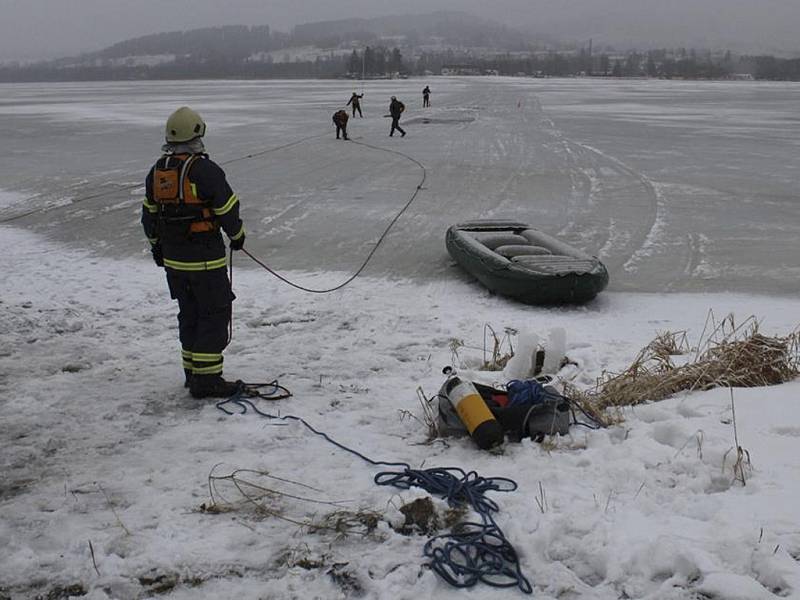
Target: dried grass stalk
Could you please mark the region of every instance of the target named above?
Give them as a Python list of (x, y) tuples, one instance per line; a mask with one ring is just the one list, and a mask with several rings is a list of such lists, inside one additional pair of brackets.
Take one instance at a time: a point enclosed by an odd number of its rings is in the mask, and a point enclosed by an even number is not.
[[(315, 492), (318, 497), (323, 491), (302, 483), (274, 476), (267, 472), (251, 469), (237, 469), (226, 475), (214, 475), (217, 464), (208, 476), (208, 484), (210, 503), (201, 505), (201, 510), (210, 513), (218, 513), (240, 511), (249, 507), (262, 517), (274, 517), (305, 528), (311, 533), (322, 531), (328, 531), (338, 536), (355, 535), (367, 535), (374, 530), (381, 515), (373, 511), (365, 510), (345, 510), (340, 505), (351, 502), (347, 500), (329, 501), (319, 497), (314, 498), (285, 490), (290, 489), (301, 489), (304, 493)], [(318, 519), (309, 517), (299, 518), (287, 516), (287, 509), (295, 508), (302, 503), (334, 507), (334, 510)], [(227, 492), (235, 499), (227, 499), (221, 492), (221, 485), (227, 486)], [(268, 481), (272, 487), (267, 487)]]
[(459, 351), (463, 348), (469, 350), (480, 350), (482, 354), (482, 359), (479, 366), (475, 365), (478, 370), (485, 371), (502, 371), (508, 362), (514, 355), (514, 349), (511, 337), (519, 333), (514, 329), (506, 327), (501, 338), (489, 323), (485, 323), (483, 333), (483, 346), (479, 347), (466, 344), (463, 339), (451, 338), (449, 342), (449, 347), (451, 354), (451, 363), (465, 368), (465, 361), (462, 361)]
[(619, 374), (605, 374), (598, 379), (595, 388), (583, 392), (571, 385), (566, 391), (585, 411), (607, 425), (619, 418), (619, 413), (609, 413), (607, 409), (634, 405), (649, 401), (659, 401), (681, 391), (705, 390), (717, 387), (756, 387), (780, 384), (795, 378), (800, 374), (800, 331), (796, 330), (788, 335), (771, 337), (760, 334), (756, 317), (750, 317), (737, 326), (731, 314), (717, 324), (711, 312), (693, 360), (676, 366), (673, 359), (676, 354), (686, 354), (689, 349), (685, 332), (661, 333), (642, 350), (630, 366)]

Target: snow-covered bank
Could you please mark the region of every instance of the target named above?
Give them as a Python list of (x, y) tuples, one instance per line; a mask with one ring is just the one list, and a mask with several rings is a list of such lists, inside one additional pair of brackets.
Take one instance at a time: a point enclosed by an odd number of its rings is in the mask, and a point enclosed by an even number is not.
[[(372, 484), (375, 469), (294, 424), (277, 425), (251, 415), (227, 417), (208, 403), (193, 401), (183, 388), (175, 315), (163, 277), (146, 256), (114, 261), (54, 244), (5, 226), (0, 233), (6, 253), (0, 308), (0, 439), (3, 448), (0, 493), (0, 597), (29, 598), (74, 586), (89, 598), (420, 598), (464, 597), (421, 566), (425, 536), (403, 536), (388, 527), (403, 503), (426, 494), (415, 490), (399, 493)], [(764, 333), (786, 333), (797, 324), (800, 300), (724, 294), (689, 295), (603, 294), (586, 308), (542, 309), (514, 304), (452, 277), (426, 285), (364, 277), (335, 295), (302, 295), (259, 271), (244, 269), (246, 257), (235, 257), (234, 339), (226, 354), (226, 375), (255, 381), (278, 376), (296, 395), (268, 408), (297, 415), (372, 458), (475, 469), (483, 475), (513, 477), (521, 487), (514, 493), (491, 495), (502, 507), (497, 521), (519, 553), (536, 598), (743, 598), (800, 597), (800, 522), (797, 445), (800, 434), (799, 383), (734, 391), (739, 440), (754, 464), (746, 485), (733, 484), (730, 449), (734, 444), (728, 390), (695, 393), (628, 411), (623, 426), (594, 432), (577, 428), (551, 452), (530, 441), (506, 447), (503, 455), (482, 454), (467, 439), (425, 445), (423, 427), (400, 412), (420, 413), (415, 387), (432, 394), (441, 382), (440, 368), (451, 362), (450, 342), (454, 337), (480, 347), (484, 324), (543, 332), (558, 325), (567, 331), (567, 355), (581, 366), (575, 383), (588, 386), (604, 370), (622, 369), (657, 331), (685, 329), (697, 340), (709, 311), (759, 316)], [(319, 521), (335, 510), (374, 510), (386, 516), (368, 536), (340, 537), (262, 515), (246, 504), (216, 515), (200, 510), (209, 501), (208, 474), (248, 467), (315, 487), (315, 497), (344, 502), (337, 507), (273, 500), (286, 518)], [(287, 274), (317, 287), (339, 282), (348, 274)], [(497, 598), (498, 591), (479, 585), (467, 594), (472, 598)], [(231, 487), (222, 488), (229, 500), (241, 499)], [(546, 507), (539, 509), (540, 488), (546, 494)]]

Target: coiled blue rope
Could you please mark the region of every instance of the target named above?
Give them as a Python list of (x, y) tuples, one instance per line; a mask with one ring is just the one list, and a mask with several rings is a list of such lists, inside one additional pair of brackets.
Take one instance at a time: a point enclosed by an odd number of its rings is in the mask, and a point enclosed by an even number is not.
[[(518, 587), (525, 594), (532, 594), (532, 586), (521, 570), (517, 553), (494, 520), (493, 515), (499, 511), (499, 505), (484, 494), (491, 491), (509, 492), (517, 489), (516, 481), (502, 477), (481, 477), (474, 471), (467, 472), (457, 467), (442, 467), (426, 469), (413, 469), (405, 462), (376, 461), (340, 443), (313, 427), (302, 418), (291, 415), (275, 415), (262, 411), (241, 390), (231, 397), (216, 404), (217, 408), (228, 415), (245, 414), (249, 411), (268, 419), (300, 422), (309, 430), (335, 446), (375, 466), (402, 467), (402, 471), (383, 471), (375, 475), (374, 480), (377, 485), (387, 485), (402, 489), (417, 487), (443, 498), (453, 507), (470, 506), (481, 518), (482, 523), (468, 522), (459, 524), (449, 533), (433, 537), (425, 544), (423, 552), (428, 559), (430, 568), (449, 584), (458, 588), (469, 588), (480, 582), (495, 588)], [(280, 390), (275, 381), (276, 393)]]
[(375, 482), (379, 485), (391, 485), (403, 489), (418, 487), (443, 498), (452, 506), (470, 506), (481, 516), (482, 523), (468, 522), (457, 525), (451, 533), (439, 535), (430, 539), (423, 548), (424, 555), (430, 559), (429, 567), (452, 586), (460, 588), (472, 587), (480, 581), (487, 585), (500, 588), (517, 587), (526, 594), (532, 593), (532, 585), (522, 573), (517, 553), (494, 520), (493, 515), (499, 511), (498, 505), (484, 494), (490, 491), (510, 492), (517, 489), (517, 484), (513, 480), (502, 477), (483, 478), (474, 471), (466, 472), (459, 468), (436, 468), (417, 470), (407, 467), (403, 473), (385, 472), (376, 475)]

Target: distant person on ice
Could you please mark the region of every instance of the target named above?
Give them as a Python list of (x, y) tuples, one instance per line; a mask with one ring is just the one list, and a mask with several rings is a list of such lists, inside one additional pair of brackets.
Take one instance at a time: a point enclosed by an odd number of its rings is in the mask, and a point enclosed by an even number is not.
[(163, 154), (146, 177), (146, 192), (141, 219), (156, 265), (165, 268), (170, 296), (179, 303), (178, 319), (185, 383), (194, 398), (229, 397), (239, 389), (241, 382), (230, 382), (223, 379), (223, 351), (228, 343), (228, 331), (234, 297), (226, 269), (226, 250), (221, 231), (229, 237), (231, 250), (242, 250), (245, 239), (245, 229), (239, 214), (239, 201), (227, 183), (224, 171), (206, 155), (202, 139), (207, 127), (198, 113), (187, 107), (181, 107), (169, 117), (166, 124), (166, 143), (162, 148)]
[(340, 131), (342, 134), (344, 140), (348, 140), (347, 129), (347, 124), (349, 117), (345, 109), (341, 109), (334, 113), (332, 118), (333, 122), (336, 127), (336, 138), (340, 140)]
[(360, 105), (360, 99), (363, 98), (363, 92), (360, 96), (354, 91), (351, 96), (347, 104), (348, 105), (352, 105), (352, 116), (355, 118), (357, 110), (361, 119), (363, 116)]
[(399, 125), (399, 120), (402, 113), (405, 109), (405, 105), (394, 97), (392, 95), (389, 110), (392, 121), (391, 128), (389, 136), (393, 136), (395, 130), (399, 131), (403, 137), (407, 134)]
[(430, 96), (431, 90), (430, 92), (429, 86), (426, 85), (422, 92), (423, 96), (423, 107), (430, 107)]

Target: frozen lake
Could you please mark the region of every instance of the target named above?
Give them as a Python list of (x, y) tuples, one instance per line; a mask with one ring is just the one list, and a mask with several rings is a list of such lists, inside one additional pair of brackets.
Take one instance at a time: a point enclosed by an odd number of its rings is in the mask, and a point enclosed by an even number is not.
[[(443, 244), (445, 229), (456, 221), (505, 216), (527, 221), (603, 258), (610, 270), (612, 291), (736, 291), (791, 295), (800, 291), (800, 198), (800, 83), (624, 81), (488, 78), (433, 78), (425, 80), (366, 82), (363, 119), (351, 120), (350, 132), (356, 141), (409, 154), (428, 168), (423, 192), (399, 221), (365, 273), (369, 275), (416, 279), (467, 278), (450, 261)], [(182, 103), (196, 108), (208, 122), (207, 149), (219, 163), (299, 141), (294, 145), (227, 165), (228, 178), (242, 200), (249, 249), (278, 269), (353, 272), (390, 220), (409, 198), (422, 176), (418, 166), (399, 155), (336, 140), (330, 118), (360, 83), (341, 81), (195, 81), (0, 85), (0, 130), (4, 135), (4, 157), (0, 165), (0, 220), (112, 256), (145, 255), (145, 242), (138, 223), (142, 189), (135, 189), (159, 153), (165, 116)], [(391, 94), (406, 102), (406, 138), (388, 138), (389, 120), (384, 117)], [(432, 108), (422, 110), (420, 91), (427, 83), (432, 89)], [(48, 210), (13, 219), (38, 207)]]

